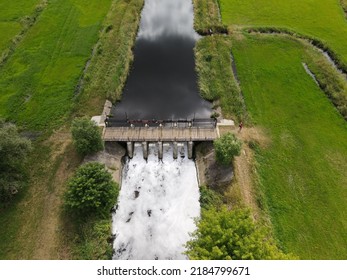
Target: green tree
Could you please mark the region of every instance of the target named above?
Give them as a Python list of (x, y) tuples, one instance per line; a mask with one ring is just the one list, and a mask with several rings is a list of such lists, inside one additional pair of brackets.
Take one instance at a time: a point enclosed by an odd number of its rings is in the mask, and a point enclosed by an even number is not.
[(216, 158), (218, 162), (224, 165), (226, 165), (231, 164), (234, 157), (240, 155), (241, 148), (242, 144), (235, 136), (235, 135), (231, 133), (227, 133), (214, 141), (214, 145)]
[(106, 217), (109, 214), (110, 210), (116, 201), (119, 193), (119, 187), (112, 179), (111, 174), (106, 170), (105, 166), (99, 163), (93, 162), (82, 165), (70, 180), (68, 184), (68, 188), (65, 194), (65, 205), (78, 215), (86, 217), (93, 215)]
[(207, 210), (203, 210), (201, 219), (197, 223), (197, 229), (193, 234), (193, 239), (187, 243), (187, 255), (190, 259), (199, 260), (252, 260), (287, 259), (291, 258), (279, 250), (265, 228), (257, 226), (253, 221), (248, 210), (240, 209), (230, 211), (223, 207), (219, 210), (212, 208)]
[(73, 121), (71, 131), (74, 144), (76, 149), (79, 154), (83, 156), (89, 154), (97, 152), (103, 149), (103, 143), (99, 129), (97, 125), (92, 121), (87, 118), (78, 118)]
[(31, 149), (31, 142), (27, 139), (20, 136), (15, 125), (14, 124), (6, 123), (0, 119), (0, 202), (8, 201), (22, 186), (25, 180), (25, 172), (24, 168), (27, 157)]

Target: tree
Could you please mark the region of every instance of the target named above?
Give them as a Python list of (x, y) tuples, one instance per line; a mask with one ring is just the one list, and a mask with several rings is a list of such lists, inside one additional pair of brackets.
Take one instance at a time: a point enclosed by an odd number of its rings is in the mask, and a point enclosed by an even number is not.
[(201, 260), (250, 260), (289, 259), (290, 257), (279, 250), (265, 228), (257, 226), (253, 221), (248, 210), (240, 209), (230, 211), (223, 207), (219, 210), (211, 208), (207, 210), (203, 210), (201, 219), (197, 223), (197, 229), (193, 234), (193, 239), (187, 243), (187, 255), (190, 259)]
[(99, 129), (97, 125), (92, 121), (87, 118), (78, 118), (80, 119), (75, 119), (72, 123), (71, 131), (74, 144), (78, 153), (83, 156), (97, 152), (103, 149), (103, 143)]
[(65, 194), (65, 205), (77, 214), (81, 216), (89, 216), (94, 214), (98, 216), (107, 216), (109, 213), (111, 208), (116, 202), (119, 192), (119, 187), (112, 179), (111, 174), (106, 170), (105, 166), (99, 163), (93, 162), (82, 165), (68, 183), (68, 188)]
[(14, 124), (6, 123), (0, 119), (0, 202), (8, 201), (22, 186), (25, 180), (25, 175), (24, 168), (26, 160), (28, 155), (31, 150), (31, 142), (27, 139), (20, 136), (15, 125)]
[(231, 164), (234, 157), (240, 155), (241, 148), (242, 144), (235, 136), (235, 135), (231, 133), (227, 133), (214, 141), (214, 145), (216, 158), (218, 162), (224, 165), (228, 165)]

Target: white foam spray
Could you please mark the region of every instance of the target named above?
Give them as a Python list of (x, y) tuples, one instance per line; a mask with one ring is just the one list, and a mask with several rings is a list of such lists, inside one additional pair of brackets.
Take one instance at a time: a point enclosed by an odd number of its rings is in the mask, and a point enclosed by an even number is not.
[(133, 159), (127, 161), (123, 169), (122, 186), (116, 212), (113, 216), (113, 232), (115, 236), (114, 247), (115, 253), (113, 259), (135, 259), (139, 260), (152, 259), (185, 259), (186, 257), (183, 253), (185, 249), (184, 245), (190, 238), (189, 234), (195, 230), (194, 218), (200, 216), (199, 193), (197, 176), (195, 163), (187, 158), (187, 147), (182, 145), (178, 159), (174, 161), (171, 145), (164, 145), (164, 157), (161, 162), (158, 158), (156, 145), (152, 144), (149, 149), (150, 153), (147, 163), (143, 158), (141, 145), (136, 145)]

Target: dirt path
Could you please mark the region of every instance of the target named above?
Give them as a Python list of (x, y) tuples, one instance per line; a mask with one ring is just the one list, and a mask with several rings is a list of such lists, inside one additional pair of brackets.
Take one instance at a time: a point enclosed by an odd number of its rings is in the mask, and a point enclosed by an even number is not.
[(50, 176), (38, 186), (45, 189), (42, 196), (43, 200), (42, 213), (38, 230), (39, 234), (35, 242), (33, 259), (68, 259), (69, 257), (68, 249), (60, 246), (60, 242), (62, 227), (61, 215), (62, 203), (62, 197), (65, 190), (66, 182), (79, 162), (78, 158), (71, 147), (71, 137), (69, 132), (64, 130), (53, 134), (48, 143), (52, 148), (50, 159), (51, 164), (46, 171), (50, 172)]
[(44, 142), (39, 144), (35, 149), (33, 157), (30, 163), (31, 168), (30, 173), (31, 178), (27, 193), (16, 208), (16, 219), (19, 229), (11, 245), (11, 250), (8, 255), (8, 259), (69, 259), (69, 248), (60, 245), (60, 241), (62, 225), (61, 217), (62, 195), (65, 190), (66, 181), (79, 163), (79, 159), (72, 149), (70, 133), (66, 129), (53, 133), (51, 138)]
[(236, 184), (239, 188), (241, 195), (243, 201), (246, 206), (250, 207), (253, 211), (254, 217), (257, 218), (260, 214), (260, 210), (257, 204), (256, 200), (256, 196), (254, 183), (255, 175), (256, 177), (255, 170), (254, 153), (252, 149), (249, 148), (248, 143), (250, 141), (254, 141), (261, 146), (265, 146), (269, 144), (269, 141), (266, 137), (264, 132), (259, 128), (254, 127), (250, 128), (246, 128), (244, 127), (240, 133), (236, 127), (233, 131), (239, 139), (243, 141), (243, 147), (242, 145), (241, 155), (235, 158), (234, 166), (235, 170), (235, 174)]

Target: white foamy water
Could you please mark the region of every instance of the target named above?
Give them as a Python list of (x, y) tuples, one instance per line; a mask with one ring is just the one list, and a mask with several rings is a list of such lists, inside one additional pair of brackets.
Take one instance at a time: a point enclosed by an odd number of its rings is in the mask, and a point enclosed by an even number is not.
[(141, 145), (136, 145), (133, 159), (127, 161), (123, 170), (122, 186), (116, 212), (113, 216), (113, 232), (116, 237), (114, 244), (114, 259), (135, 259), (139, 260), (150, 259), (186, 259), (185, 255), (181, 254), (185, 251), (184, 245), (190, 238), (189, 234), (195, 230), (194, 218), (200, 216), (199, 191), (195, 163), (187, 158), (187, 149), (183, 145), (178, 160), (173, 159), (172, 149), (171, 145), (164, 145), (164, 157), (162, 162), (158, 160), (157, 149), (154, 144), (150, 146), (150, 153), (147, 164), (143, 157)]

